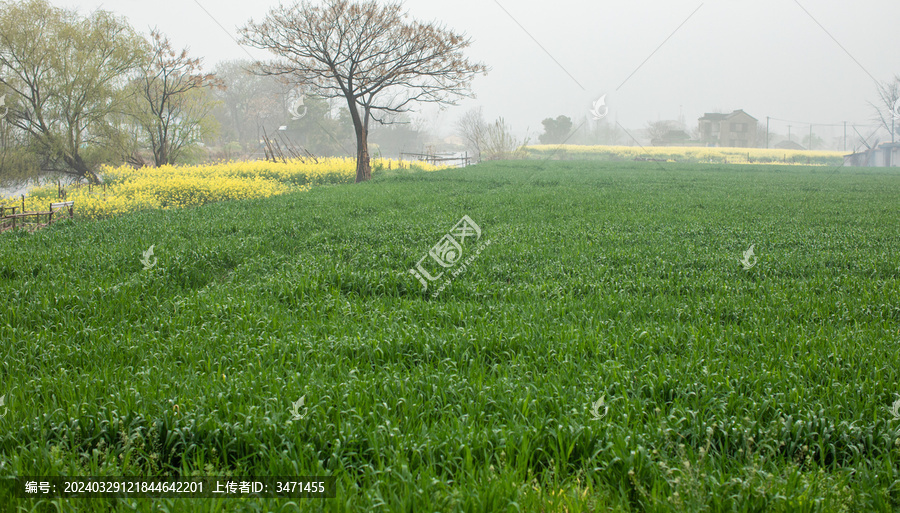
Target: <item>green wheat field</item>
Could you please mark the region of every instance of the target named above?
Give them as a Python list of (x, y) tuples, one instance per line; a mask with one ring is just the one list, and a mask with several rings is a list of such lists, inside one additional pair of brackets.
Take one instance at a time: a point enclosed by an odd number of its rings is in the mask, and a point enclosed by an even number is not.
[[(186, 210), (148, 211), (100, 221), (64, 221), (40, 232), (0, 234), (0, 476), (336, 476), (335, 499), (17, 499), (9, 486), (0, 486), (1, 511), (180, 512), (328, 512), (893, 511), (900, 504), (900, 310), (900, 175), (896, 169), (788, 166), (518, 161), (436, 172), (381, 173), (368, 184), (333, 186), (262, 200), (218, 203)], [(461, 248), (471, 262), (436, 297), (409, 272), (466, 215), (477, 223), (489, 244), (476, 256), (474, 243)], [(152, 244), (154, 266), (141, 263)]]

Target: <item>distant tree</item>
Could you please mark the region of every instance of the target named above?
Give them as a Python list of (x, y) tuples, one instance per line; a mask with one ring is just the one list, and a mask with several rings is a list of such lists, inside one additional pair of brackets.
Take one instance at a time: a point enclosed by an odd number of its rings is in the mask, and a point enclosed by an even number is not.
[(651, 144), (661, 144), (666, 138), (670, 131), (678, 130), (679, 126), (677, 122), (664, 120), (662, 121), (649, 122), (646, 126), (646, 132), (651, 140)]
[(426, 133), (418, 123), (414, 123), (404, 116), (395, 124), (377, 128), (372, 130), (370, 140), (379, 145), (379, 150), (382, 156), (389, 155), (396, 155), (402, 151), (412, 151), (421, 148), (425, 143)]
[(878, 99), (870, 104), (874, 110), (874, 118), (891, 136), (892, 141), (896, 141), (896, 136), (900, 131), (900, 75), (896, 75), (893, 81), (883, 82), (877, 86), (877, 93)]
[[(759, 122), (755, 126), (756, 134), (756, 146), (760, 148), (766, 148), (766, 145), (772, 143), (771, 138), (771, 134), (767, 133), (767, 127), (765, 123)], [(767, 144), (767, 136), (770, 138)], [(698, 133), (699, 136), (699, 130)]]
[(804, 136), (800, 144), (805, 147), (809, 150), (822, 149), (825, 145), (825, 140), (814, 133), (811, 136), (809, 135)]
[(313, 95), (325, 98), (342, 98), (347, 104), (355, 131), (357, 147), (357, 183), (372, 177), (368, 148), (369, 125), (371, 120), (384, 124), (392, 122), (385, 116), (409, 111), (416, 102), (454, 104), (454, 99), (471, 95), (468, 89), (475, 75), (488, 71), (484, 65), (468, 62), (462, 51), (471, 44), (470, 40), (436, 24), (405, 20), (401, 4), (393, 3), (382, 6), (373, 0), (356, 3), (349, 0), (326, 0), (322, 6), (305, 0), (297, 4), (272, 8), (262, 23), (250, 21), (243, 31), (243, 42), (255, 47), (268, 50), (281, 57), (282, 61), (258, 65), (261, 73), (289, 76), (296, 83), (308, 88)]
[(0, 3), (0, 82), (11, 97), (4, 99), (10, 108), (6, 119), (25, 134), (40, 160), (42, 169), (58, 171), (95, 183), (100, 182), (95, 170), (118, 146), (118, 126), (114, 119), (125, 107), (128, 98), (125, 85), (146, 54), (145, 42), (125, 21), (106, 11), (98, 10), (83, 18), (76, 12), (55, 7), (45, 0), (28, 0), (23, 2)]
[[(349, 132), (345, 129), (341, 111), (333, 109), (330, 100), (306, 95), (304, 91), (287, 83), (283, 77), (253, 73), (251, 61), (227, 61), (219, 64), (214, 71), (224, 84), (224, 89), (210, 89), (219, 102), (212, 112), (222, 126), (219, 143), (223, 145), (236, 141), (246, 150), (258, 150), (261, 141), (265, 136), (276, 137), (281, 143), (298, 151), (306, 150), (315, 155), (348, 155), (353, 137), (352, 122), (347, 111), (346, 119), (350, 127)], [(302, 99), (303, 107), (291, 114), (292, 104)], [(295, 114), (301, 114), (298, 120)]]
[(481, 107), (469, 109), (456, 123), (456, 132), (465, 142), (467, 150), (472, 153), (474, 160), (477, 162), (481, 161), (483, 149), (486, 147), (486, 140), (488, 127), (484, 119)]
[(481, 107), (470, 110), (458, 120), (456, 126), (457, 132), (466, 142), (467, 151), (471, 151), (477, 161), (488, 160), (497, 160), (523, 157), (523, 148), (527, 143), (527, 139), (520, 141), (512, 134), (511, 130), (502, 117), (491, 123), (485, 122)]
[(251, 72), (252, 61), (221, 61), (212, 72), (223, 82), (224, 88), (213, 88), (208, 91), (219, 101), (212, 112), (219, 122), (221, 128), (220, 137), (223, 142), (238, 142), (245, 148), (256, 147), (261, 137), (261, 129), (268, 133), (276, 131), (284, 122), (287, 116), (284, 100), (290, 89), (279, 77), (258, 75)]
[(202, 74), (201, 59), (188, 57), (188, 48), (176, 53), (167, 37), (153, 29), (150, 44), (151, 50), (149, 58), (143, 63), (141, 73), (137, 80), (138, 98), (134, 115), (152, 151), (155, 166), (174, 164), (185, 151), (202, 141), (203, 137), (215, 131), (210, 113), (214, 105), (209, 96), (203, 93), (203, 88), (222, 87), (222, 81), (211, 74)]
[[(625, 134), (616, 124), (612, 123), (607, 119), (603, 119), (595, 122), (593, 126), (589, 131), (586, 144), (615, 145), (621, 144), (624, 138)], [(589, 126), (585, 118), (583, 125)]]
[(544, 133), (539, 136), (539, 140), (541, 144), (558, 144), (562, 143), (571, 135), (573, 124), (572, 120), (568, 116), (560, 115), (555, 119), (551, 118), (547, 118), (542, 121), (544, 128)]

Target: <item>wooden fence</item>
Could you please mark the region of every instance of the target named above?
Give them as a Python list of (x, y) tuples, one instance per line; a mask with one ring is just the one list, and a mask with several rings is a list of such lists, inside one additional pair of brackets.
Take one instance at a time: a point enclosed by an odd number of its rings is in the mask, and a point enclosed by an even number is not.
[[(21, 210), (18, 213), (19, 207), (0, 207), (0, 232), (17, 229), (25, 229), (29, 231), (33, 231), (51, 225), (55, 216), (64, 216), (68, 214), (67, 218), (74, 219), (74, 201), (70, 201), (51, 203), (47, 211), (25, 211), (24, 195)], [(41, 222), (43, 216), (46, 216), (46, 222)]]
[(406, 157), (411, 157), (407, 160), (416, 160), (426, 162), (435, 165), (450, 163), (456, 163), (457, 167), (465, 167), (471, 164), (471, 159), (467, 153), (463, 156), (428, 154), (401, 152), (400, 155), (400, 160), (405, 160)]

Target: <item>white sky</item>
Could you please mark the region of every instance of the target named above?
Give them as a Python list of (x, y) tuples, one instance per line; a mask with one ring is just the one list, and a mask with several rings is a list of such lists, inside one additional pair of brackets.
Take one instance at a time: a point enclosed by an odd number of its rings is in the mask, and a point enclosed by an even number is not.
[[(900, 2), (896, 0), (616, 0), (612, 1), (542, 0), (407, 0), (404, 4), (413, 18), (438, 21), (474, 39), (467, 56), (492, 68), (490, 74), (475, 79), (476, 98), (442, 112), (426, 112), (433, 127), (449, 135), (454, 121), (469, 107), (482, 105), (488, 120), (503, 116), (519, 135), (540, 133), (542, 119), (564, 114), (580, 121), (600, 95), (608, 93), (609, 118), (632, 130), (659, 119), (677, 119), (682, 112), (690, 128), (704, 112), (743, 110), (764, 122), (767, 116), (795, 121), (793, 130), (806, 131), (796, 123), (871, 123), (876, 80), (887, 81), (900, 72)], [(190, 47), (192, 55), (203, 58), (206, 70), (222, 60), (269, 56), (263, 51), (239, 47), (219, 24), (237, 39), (237, 28), (252, 18), (259, 21), (278, 0), (53, 0), (56, 6), (77, 7), (83, 14), (99, 7), (126, 16), (137, 29), (146, 33), (155, 26), (170, 37), (176, 47)], [(785, 131), (785, 123), (773, 124), (773, 130)]]

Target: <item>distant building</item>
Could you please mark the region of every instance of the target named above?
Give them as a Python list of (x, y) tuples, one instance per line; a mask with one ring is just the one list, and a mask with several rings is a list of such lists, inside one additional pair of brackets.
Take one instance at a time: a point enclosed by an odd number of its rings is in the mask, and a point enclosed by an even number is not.
[(709, 146), (732, 147), (757, 147), (757, 119), (739, 109), (729, 114), (719, 113), (707, 113), (702, 117), (698, 119), (699, 125), (700, 141)]
[(788, 140), (786, 141), (782, 141), (778, 143), (774, 146), (775, 149), (790, 150), (806, 150), (806, 148), (799, 144), (792, 141)]
[(883, 143), (865, 151), (851, 154), (844, 156), (843, 166), (874, 167), (900, 167), (900, 143)]
[(656, 146), (683, 146), (690, 145), (691, 139), (690, 135), (683, 130), (675, 129), (665, 131), (661, 138), (655, 138), (651, 140), (651, 145)]

